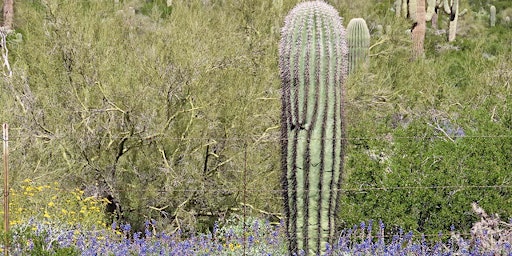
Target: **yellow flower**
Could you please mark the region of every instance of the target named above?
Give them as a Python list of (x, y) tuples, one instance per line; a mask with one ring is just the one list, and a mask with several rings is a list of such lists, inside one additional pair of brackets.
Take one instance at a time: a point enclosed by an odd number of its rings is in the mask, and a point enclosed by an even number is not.
[(48, 204), (49, 207), (53, 207), (55, 205), (51, 200)]
[(44, 217), (46, 218), (50, 218), (50, 216), (48, 212), (46, 211), (45, 210)]
[(63, 214), (67, 214), (69, 212), (65, 209), (61, 209), (61, 211)]
[(88, 197), (84, 199), (83, 198), (83, 202), (85, 202), (95, 199), (95, 197), (93, 196), (89, 196), (91, 197)]
[(32, 180), (27, 178), (28, 179), (23, 180), (24, 183), (28, 183), (32, 182)]

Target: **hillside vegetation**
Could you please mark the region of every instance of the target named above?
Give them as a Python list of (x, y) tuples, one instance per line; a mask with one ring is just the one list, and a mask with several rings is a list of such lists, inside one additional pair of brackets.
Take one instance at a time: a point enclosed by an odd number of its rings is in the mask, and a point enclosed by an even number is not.
[[(194, 0), (154, 1), (89, 1), (29, 0), (15, 2), (14, 33), (6, 39), (13, 76), (2, 78), (0, 119), (10, 125), (10, 183), (13, 188), (20, 188), (28, 177), (36, 184), (60, 183), (64, 193), (81, 189), (85, 196), (107, 198), (116, 204), (122, 221), (131, 223), (135, 230), (143, 230), (145, 220), (155, 219), (159, 229), (204, 231), (233, 214), (262, 215), (276, 222), (282, 213), (279, 133), (280, 119), (280, 85), (277, 48), (284, 16), (299, 1), (283, 0)], [(512, 217), (512, 24), (504, 22), (506, 15), (512, 16), (510, 0), (460, 1), (469, 11), (459, 19), (457, 40), (448, 44), (445, 33), (427, 26), (424, 58), (411, 60), (412, 43), (407, 30), (413, 25), (410, 20), (395, 17), (392, 0), (328, 1), (338, 10), (346, 25), (351, 18), (364, 17), (369, 25), (372, 38), (370, 65), (350, 75), (346, 85), (347, 148), (340, 219), (344, 229), (367, 220), (383, 220), (388, 226), (432, 234), (454, 228), (466, 232), (478, 218), (471, 210), (471, 202), (477, 202), (488, 212), (497, 213), (504, 219)], [(490, 28), (488, 11), (491, 3), (498, 9), (498, 25)], [(442, 13), (438, 28), (446, 30), (448, 16)], [(390, 26), (384, 34), (377, 35), (377, 25)], [(33, 209), (34, 217), (44, 217), (42, 209)]]

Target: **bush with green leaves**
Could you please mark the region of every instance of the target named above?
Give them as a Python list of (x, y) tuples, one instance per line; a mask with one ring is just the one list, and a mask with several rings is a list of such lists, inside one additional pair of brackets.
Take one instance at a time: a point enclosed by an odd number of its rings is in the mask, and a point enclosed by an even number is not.
[[(170, 9), (160, 1), (34, 1), (17, 1), (14, 28), (16, 33), (6, 39), (13, 77), (2, 79), (0, 119), (10, 125), (10, 150), (11, 184), (18, 187), (26, 177), (45, 184), (57, 181), (65, 187), (83, 189), (87, 195), (113, 196), (122, 208), (125, 219), (137, 230), (143, 229), (145, 218), (155, 218), (159, 226), (172, 231), (179, 227), (191, 230), (208, 230), (219, 217), (241, 212), (245, 186), (246, 203), (255, 207), (253, 213), (263, 211), (275, 218), (282, 212), (279, 151), (280, 89), (277, 48), (284, 15), (296, 4), (292, 1), (234, 1), (174, 0)], [(373, 43), (369, 73), (353, 74), (347, 81), (347, 163), (340, 226), (352, 226), (368, 219), (385, 219), (388, 226), (447, 233), (451, 224), (466, 230), (477, 217), (470, 213), (470, 201), (477, 199), (488, 212), (497, 212), (504, 220), (512, 216), (508, 196), (510, 192), (506, 187), (470, 189), (466, 186), (507, 184), (509, 176), (512, 115), (510, 27), (498, 26), (487, 30), (489, 6), (481, 1), (461, 1), (471, 12), (459, 19), (457, 40), (447, 45), (444, 38), (427, 29), (424, 60), (409, 63), (411, 40), (405, 32), (411, 24), (390, 11), (390, 1), (357, 1), (342, 0), (331, 2), (343, 18), (366, 17), (370, 30), (377, 24), (390, 25), (391, 32)], [(356, 190), (371, 187), (435, 186), (439, 185), (467, 187), (461, 190), (446, 188), (432, 189)], [(460, 128), (466, 133), (464, 138), (447, 137), (437, 127), (437, 123), (448, 135), (447, 123), (456, 131)], [(511, 6), (509, 0), (491, 2), (501, 12)], [(485, 18), (475, 15), (485, 9)]]

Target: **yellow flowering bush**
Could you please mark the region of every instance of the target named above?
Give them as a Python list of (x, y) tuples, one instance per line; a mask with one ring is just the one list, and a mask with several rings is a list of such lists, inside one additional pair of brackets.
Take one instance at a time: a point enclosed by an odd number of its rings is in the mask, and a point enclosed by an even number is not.
[[(59, 183), (55, 182), (50, 184), (40, 184), (29, 179), (25, 179), (20, 185), (10, 188), (9, 197), (9, 213), (10, 225), (26, 224), (30, 219), (37, 220), (42, 223), (51, 224), (63, 224), (73, 226), (79, 226), (85, 229), (96, 227), (106, 227), (106, 214), (103, 210), (108, 200), (94, 197), (85, 197), (83, 191), (79, 189), (74, 189), (70, 190), (61, 188)], [(0, 212), (3, 217), (3, 208)]]

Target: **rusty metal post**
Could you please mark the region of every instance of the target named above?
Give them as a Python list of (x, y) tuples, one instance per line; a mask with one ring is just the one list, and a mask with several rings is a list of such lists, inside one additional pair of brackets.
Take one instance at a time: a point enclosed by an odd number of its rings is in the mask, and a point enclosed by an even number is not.
[(4, 229), (5, 233), (4, 250), (4, 255), (8, 255), (9, 247), (9, 185), (8, 180), (9, 176), (8, 159), (8, 124), (4, 123), (3, 126), (3, 152), (4, 174), (4, 203), (3, 207), (4, 211)]
[(243, 255), (246, 256), (246, 248), (247, 240), (246, 236), (247, 230), (246, 223), (247, 219), (246, 215), (247, 215), (246, 209), (247, 201), (246, 203), (247, 183), (247, 142), (245, 142), (244, 145), (244, 160), (243, 181)]

